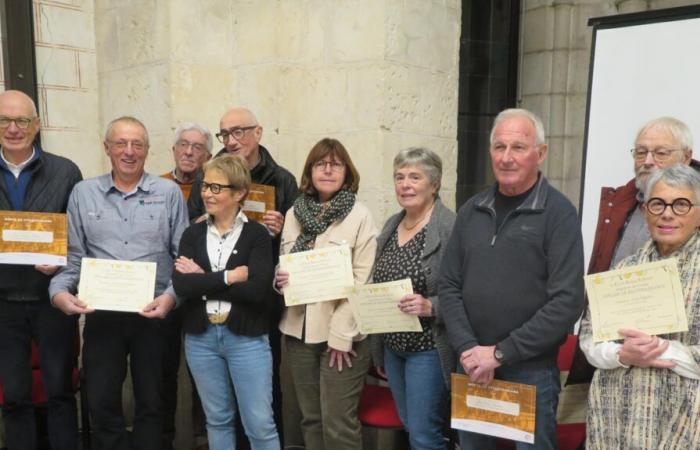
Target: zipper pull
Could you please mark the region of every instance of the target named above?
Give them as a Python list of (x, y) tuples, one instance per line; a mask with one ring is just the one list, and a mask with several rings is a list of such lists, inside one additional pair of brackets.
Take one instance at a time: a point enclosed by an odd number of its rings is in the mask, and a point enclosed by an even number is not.
[(497, 238), (497, 234), (494, 234), (491, 241), (491, 246), (494, 246), (496, 238)]

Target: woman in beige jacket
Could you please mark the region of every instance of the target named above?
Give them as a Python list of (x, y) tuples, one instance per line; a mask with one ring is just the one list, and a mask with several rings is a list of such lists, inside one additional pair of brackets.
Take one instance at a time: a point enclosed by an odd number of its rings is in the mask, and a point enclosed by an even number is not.
[[(291, 373), (302, 415), (302, 430), (307, 450), (362, 450), (361, 425), (357, 416), (359, 398), (370, 363), (369, 344), (359, 332), (347, 299), (343, 298), (330, 301), (287, 307), (280, 323), (280, 330), (284, 334)], [(369, 210), (355, 199), (360, 177), (343, 145), (335, 139), (324, 138), (313, 147), (306, 160), (300, 186), (301, 195), (286, 215), (281, 244), (281, 254), (285, 254), (332, 246), (347, 245), (351, 249), (354, 279), (357, 284), (364, 284), (368, 279), (375, 256), (377, 231)], [(275, 278), (278, 289), (283, 289), (289, 279), (287, 272), (279, 270)]]

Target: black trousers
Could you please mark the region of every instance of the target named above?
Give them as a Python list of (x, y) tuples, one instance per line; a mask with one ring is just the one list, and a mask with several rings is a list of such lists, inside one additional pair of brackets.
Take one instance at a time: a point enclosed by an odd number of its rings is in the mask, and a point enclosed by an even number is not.
[[(163, 359), (165, 342), (162, 327), (162, 320), (145, 318), (135, 313), (98, 311), (86, 316), (84, 335), (83, 358), (89, 409), (92, 423), (94, 450), (154, 450), (160, 447), (163, 423), (162, 401)], [(134, 392), (135, 416), (131, 435), (126, 431), (122, 405), (122, 387), (127, 371), (127, 355), (130, 359), (130, 366)]]
[(3, 386), (5, 398), (3, 412), (7, 449), (12, 450), (35, 449), (37, 444), (35, 413), (31, 398), (32, 381), (31, 360), (31, 340), (35, 340), (38, 345), (40, 370), (48, 399), (47, 408), (47, 421), (49, 441), (53, 449), (76, 450), (78, 433), (76, 404), (72, 384), (72, 371), (77, 365), (76, 347), (77, 331), (77, 317), (70, 317), (53, 307), (47, 300), (27, 302), (0, 301), (0, 382)]

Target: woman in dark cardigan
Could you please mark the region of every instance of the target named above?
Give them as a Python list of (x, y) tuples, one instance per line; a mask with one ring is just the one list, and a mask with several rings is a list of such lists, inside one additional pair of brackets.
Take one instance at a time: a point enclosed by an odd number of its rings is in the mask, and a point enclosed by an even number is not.
[(272, 358), (267, 334), (270, 308), (268, 301), (274, 273), (271, 238), (265, 226), (247, 218), (240, 208), (251, 184), (249, 171), (241, 159), (232, 155), (213, 159), (205, 165), (202, 194), (208, 216), (207, 220), (190, 226), (183, 234), (173, 276), (173, 284), (178, 296), (185, 298), (184, 305), (185, 354), (205, 411), (209, 444), (213, 450), (234, 449), (234, 421), (238, 404), (243, 425), (253, 450), (280, 449), (280, 444), (272, 414)]

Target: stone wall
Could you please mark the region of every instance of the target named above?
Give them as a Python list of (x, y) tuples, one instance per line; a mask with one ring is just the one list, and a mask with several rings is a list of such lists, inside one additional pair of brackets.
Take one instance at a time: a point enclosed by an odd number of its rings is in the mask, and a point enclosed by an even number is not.
[(588, 18), (694, 4), (694, 1), (665, 0), (524, 0), (521, 24), (521, 50), (519, 101), (521, 106), (532, 110), (542, 116), (548, 136), (550, 150), (544, 169), (549, 179), (577, 205), (579, 201), (590, 53), (592, 30), (587, 24)]
[(216, 131), (220, 115), (232, 104), (251, 107), (264, 129), (262, 142), (280, 163), (298, 176), (308, 151), (322, 136), (336, 137), (347, 146), (362, 176), (360, 196), (369, 205), (379, 222), (396, 209), (391, 178), (391, 160), (398, 149), (411, 145), (426, 145), (438, 151), (445, 160), (445, 197), (453, 204), (456, 175), (456, 119), (460, 2), (456, 0), (342, 0), (256, 1), (244, 0), (168, 1), (96, 1), (97, 52), (101, 124), (120, 114), (132, 113), (144, 120), (151, 134), (152, 147), (147, 168), (157, 173), (172, 167), (170, 148), (173, 130), (183, 121), (196, 120)]
[(42, 126), (42, 145), (48, 151), (71, 158), (78, 164), (86, 177), (103, 172), (106, 168), (102, 149), (101, 128), (98, 121), (98, 101), (93, 2), (89, 0), (34, 0), (34, 24), (38, 93), (38, 105)]

